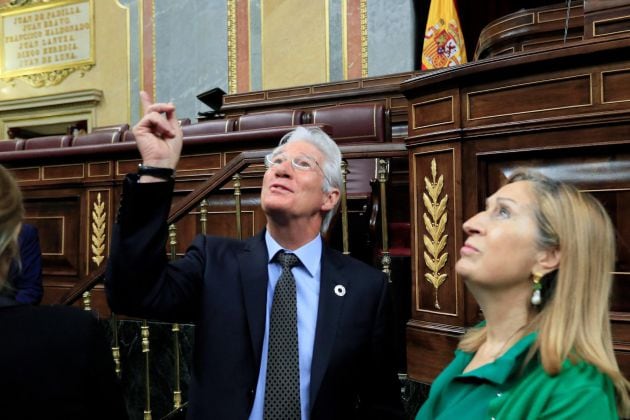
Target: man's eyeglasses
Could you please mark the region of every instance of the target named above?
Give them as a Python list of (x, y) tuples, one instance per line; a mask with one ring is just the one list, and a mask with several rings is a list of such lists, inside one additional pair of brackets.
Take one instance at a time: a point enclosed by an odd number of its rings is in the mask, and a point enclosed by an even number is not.
[(278, 153), (271, 153), (265, 156), (265, 166), (269, 169), (284, 163), (288, 160), (290, 160), (293, 168), (303, 171), (313, 171), (318, 168), (322, 173), (325, 177), (325, 175), (321, 167), (315, 159), (305, 154), (299, 154), (291, 158), (284, 152)]

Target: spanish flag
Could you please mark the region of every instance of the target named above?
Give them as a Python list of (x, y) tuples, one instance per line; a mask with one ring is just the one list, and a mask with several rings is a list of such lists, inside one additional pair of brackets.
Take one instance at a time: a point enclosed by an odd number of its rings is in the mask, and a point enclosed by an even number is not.
[(454, 0), (432, 0), (430, 7), (424, 39), (422, 54), (422, 69), (425, 70), (453, 66), (467, 62), (464, 41)]

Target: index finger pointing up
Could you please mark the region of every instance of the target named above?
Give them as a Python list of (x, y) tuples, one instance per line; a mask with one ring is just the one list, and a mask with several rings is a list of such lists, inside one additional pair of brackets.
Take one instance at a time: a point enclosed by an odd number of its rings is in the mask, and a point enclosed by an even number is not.
[(142, 106), (143, 112), (145, 115), (148, 111), (148, 109), (153, 103), (153, 101), (149, 94), (145, 91), (140, 91), (140, 98)]

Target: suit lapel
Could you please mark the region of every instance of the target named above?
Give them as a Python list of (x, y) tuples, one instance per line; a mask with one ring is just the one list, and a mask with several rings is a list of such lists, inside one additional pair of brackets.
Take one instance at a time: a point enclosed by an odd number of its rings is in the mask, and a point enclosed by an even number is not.
[(243, 290), (245, 308), (249, 326), (252, 349), (257, 367), (260, 365), (261, 353), (265, 327), (266, 301), (267, 295), (268, 275), (267, 266), (268, 258), (266, 245), (264, 239), (264, 232), (246, 241), (245, 248), (237, 253), (237, 257), (239, 264)]
[(324, 245), (322, 254), (320, 286), (320, 292), (316, 332), (312, 360), (311, 373), (310, 394), (311, 408), (314, 403), (330, 360), (332, 350), (337, 332), (340, 317), (343, 308), (344, 298), (335, 294), (335, 286), (342, 285), (347, 291), (348, 285), (348, 280), (342, 277), (341, 268), (342, 261)]

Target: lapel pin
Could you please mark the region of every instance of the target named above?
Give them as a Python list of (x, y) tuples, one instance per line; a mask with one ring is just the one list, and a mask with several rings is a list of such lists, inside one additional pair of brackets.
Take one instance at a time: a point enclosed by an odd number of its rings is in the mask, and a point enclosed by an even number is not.
[(334, 287), (334, 291), (337, 296), (342, 297), (346, 294), (346, 290), (344, 286), (342, 285), (337, 285)]

